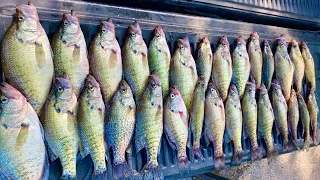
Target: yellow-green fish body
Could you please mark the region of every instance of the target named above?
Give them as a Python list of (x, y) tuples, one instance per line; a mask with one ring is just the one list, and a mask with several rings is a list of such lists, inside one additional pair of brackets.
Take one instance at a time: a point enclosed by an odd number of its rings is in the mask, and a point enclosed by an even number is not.
[(316, 86), (315, 71), (315, 67), (313, 58), (307, 45), (305, 42), (302, 42), (301, 45), (301, 53), (304, 61), (306, 72), (305, 70), (305, 75), (308, 82), (312, 86), (309, 88), (316, 90)]
[(310, 117), (308, 109), (306, 104), (304, 100), (302, 95), (301, 94), (297, 94), (299, 107), (300, 118), (302, 122), (303, 128), (302, 134), (304, 139), (304, 148), (308, 150), (310, 145)]
[(169, 89), (169, 94), (164, 105), (164, 128), (165, 134), (170, 145), (172, 149), (176, 150), (178, 159), (178, 164), (181, 170), (188, 169), (188, 160), (186, 152), (187, 145), (188, 139), (188, 113), (182, 97), (178, 87), (174, 86)]
[(267, 150), (267, 154), (268, 162), (270, 162), (270, 159), (273, 154), (277, 154), (273, 143), (272, 135), (272, 131), (274, 120), (274, 112), (268, 95), (268, 91), (263, 83), (259, 90), (258, 109), (258, 131), (260, 135), (264, 140), (266, 144)]
[(239, 95), (240, 99), (241, 99), (244, 93), (246, 84), (249, 78), (250, 74), (251, 65), (250, 64), (249, 58), (246, 47), (246, 43), (241, 36), (236, 39), (236, 46), (234, 50), (232, 56), (233, 74), (233, 81), (235, 84), (239, 93)]
[(193, 98), (192, 109), (190, 115), (190, 126), (189, 133), (192, 135), (193, 139), (193, 156), (203, 160), (203, 156), (201, 152), (200, 145), (200, 140), (202, 133), (204, 118), (205, 97), (206, 87), (204, 76), (200, 75), (194, 91)]
[(304, 61), (302, 55), (300, 51), (298, 42), (294, 39), (292, 39), (290, 49), (290, 57), (293, 63), (295, 68), (294, 71), (293, 80), (293, 84), (296, 88), (296, 92), (301, 93), (302, 91), (302, 81), (304, 76), (305, 66)]
[(154, 30), (154, 36), (150, 43), (148, 50), (148, 57), (150, 72), (156, 71), (161, 81), (162, 91), (162, 96), (164, 100), (167, 97), (169, 89), (169, 73), (171, 56), (170, 52), (166, 39), (165, 35), (161, 27), (157, 26)]
[(254, 82), (248, 82), (246, 86), (246, 90), (245, 91), (241, 102), (242, 114), (243, 117), (245, 134), (250, 138), (251, 146), (251, 159), (254, 160), (262, 158), (262, 153), (261, 149), (258, 144), (257, 139), (257, 105), (255, 97), (256, 90), (256, 86)]
[(130, 170), (129, 166), (126, 162), (125, 154), (129, 149), (134, 130), (136, 119), (135, 117), (136, 107), (131, 89), (129, 85), (123, 80), (122, 80), (113, 98), (107, 120), (106, 127), (106, 136), (108, 148), (110, 148), (113, 152), (113, 177), (117, 178), (125, 176), (128, 176), (131, 170)]
[(293, 62), (291, 60), (289, 55), (287, 51), (287, 45), (285, 37), (282, 34), (281, 36), (277, 38), (277, 44), (275, 56), (275, 76), (283, 92), (283, 96), (284, 96), (286, 101), (289, 100), (291, 92), (291, 88), (293, 80), (294, 69), (295, 69)]
[(317, 122), (319, 110), (316, 99), (314, 90), (312, 89), (311, 88), (307, 103), (310, 119), (312, 131), (312, 137), (314, 144), (317, 144), (317, 128), (318, 130)]
[(209, 142), (213, 143), (214, 149), (214, 154), (215, 168), (218, 169), (223, 169), (225, 165), (225, 160), (223, 150), (223, 138), (225, 130), (225, 111), (223, 102), (219, 95), (219, 93), (216, 87), (214, 87), (213, 83), (209, 82), (206, 94), (205, 103), (205, 111), (204, 128), (204, 132), (205, 138), (210, 141)]
[(39, 18), (35, 6), (31, 4), (27, 5), (16, 5), (16, 16), (11, 25), (6, 32), (2, 41), (2, 68), (6, 81), (20, 91), (27, 99), (27, 100), (39, 115), (49, 93), (53, 76), (53, 68), (52, 53), (49, 41), (47, 36), (39, 21)]
[(251, 66), (251, 74), (254, 79), (256, 83), (256, 87), (258, 87), (259, 88), (261, 86), (262, 72), (263, 61), (262, 56), (262, 52), (260, 46), (259, 36), (257, 32), (252, 32), (254, 33), (251, 33), (248, 46), (248, 53)]
[(137, 109), (135, 135), (135, 144), (137, 152), (146, 147), (147, 157), (147, 161), (142, 170), (145, 175), (145, 179), (150, 176), (156, 178), (163, 178), (162, 172), (160, 171), (158, 162), (157, 157), (159, 156), (161, 139), (163, 132), (163, 100), (162, 95), (161, 82), (160, 78), (156, 72), (151, 72), (153, 73), (149, 76), (148, 85), (140, 101), (139, 105)]
[(275, 116), (275, 121), (277, 132), (279, 135), (280, 133), (282, 134), (283, 144), (283, 150), (284, 152), (288, 150), (288, 148), (287, 146), (289, 141), (288, 138), (288, 124), (287, 119), (288, 107), (284, 96), (282, 93), (281, 86), (275, 81), (276, 82), (272, 83), (272, 104)]
[(225, 104), (225, 111), (226, 115), (225, 120), (226, 118), (226, 124), (227, 142), (231, 140), (231, 142), (232, 140), (234, 145), (233, 160), (235, 164), (240, 164), (242, 159), (242, 146), (241, 142), (242, 128), (242, 112), (239, 95), (236, 86), (233, 84), (231, 84), (229, 92), (228, 97)]
[(266, 86), (267, 90), (269, 90), (271, 86), (273, 76), (274, 72), (274, 57), (270, 45), (269, 47), (269, 43), (266, 39), (264, 42), (263, 55), (263, 59), (262, 76), (262, 83)]
[(122, 67), (121, 50), (117, 40), (115, 36), (115, 27), (110, 18), (106, 21), (102, 21), (100, 24), (100, 28), (99, 31), (94, 38), (91, 43), (89, 53), (89, 57), (90, 69), (92, 74), (98, 82), (100, 86), (104, 101), (106, 106), (110, 105), (112, 98), (117, 89), (119, 84), (122, 79), (123, 74), (122, 71)]
[[(210, 79), (212, 68), (212, 61), (213, 57), (210, 42), (207, 36), (203, 38), (198, 42), (197, 51), (196, 65), (198, 76), (202, 75), (204, 79), (205, 89), (206, 91), (208, 83)], [(205, 92), (204, 93), (205, 95)]]
[(134, 24), (129, 26), (128, 30), (128, 34), (124, 44), (122, 52), (123, 62), (123, 67), (124, 77), (130, 86), (132, 90), (136, 102), (138, 105), (139, 100), (143, 94), (144, 91), (147, 84), (149, 73), (149, 69), (147, 53), (147, 47), (143, 39), (141, 30), (139, 24), (135, 21)]
[(85, 39), (80, 27), (79, 21), (74, 11), (71, 11), (71, 14), (65, 13), (62, 19), (62, 24), (58, 31), (54, 35), (51, 43), (53, 52), (54, 62), (54, 66), (55, 76), (62, 76), (65, 74), (69, 76), (72, 82), (73, 89), (76, 96), (79, 97), (80, 93), (84, 86), (84, 82), (86, 77), (89, 72), (89, 63), (87, 57), (87, 49)]
[(227, 99), (229, 86), (231, 81), (232, 75), (232, 61), (230, 51), (229, 43), (226, 36), (222, 36), (222, 37), (219, 42), (213, 56), (212, 73), (212, 77), (213, 81), (219, 92), (221, 98), (224, 102)]
[(105, 107), (98, 82), (94, 78), (92, 75), (88, 75), (86, 79), (85, 86), (83, 91), (79, 99), (78, 112), (77, 111), (79, 128), (79, 133), (81, 140), (81, 146), (80, 151), (83, 158), (87, 155), (90, 155), (93, 161), (94, 165), (94, 174), (96, 175), (104, 173), (107, 170), (105, 161), (106, 159), (105, 134), (105, 122), (104, 124), (105, 116)]
[(183, 39), (179, 39), (177, 42), (177, 46), (175, 51), (172, 57), (170, 69), (170, 86), (177, 86), (179, 89), (181, 93), (184, 102), (187, 108), (188, 112), (191, 111), (194, 90), (198, 77), (196, 69), (196, 65), (191, 53), (190, 45), (189, 40), (187, 36), (186, 35)]
[(288, 107), (288, 126), (290, 134), (291, 134), (292, 140), (296, 147), (299, 149), (298, 145), (297, 144), (298, 139), (297, 138), (297, 131), (299, 120), (299, 108), (296, 93), (294, 89), (292, 89), (291, 92), (291, 96), (287, 103)]
[(59, 158), (62, 166), (62, 179), (69, 178), (73, 179), (76, 178), (76, 158), (79, 148), (79, 139), (78, 128), (76, 118), (76, 112), (77, 100), (76, 96), (73, 91), (72, 87), (72, 83), (69, 78), (65, 77), (59, 77), (54, 80), (53, 88), (45, 105), (45, 109), (44, 115), (42, 121), (44, 129), (45, 137), (46, 141), (48, 145), (48, 149), (51, 161), (56, 160), (54, 159)]
[(0, 175), (1, 179), (17, 179), (15, 180), (33, 179), (37, 180), (44, 179), (48, 179), (49, 171), (49, 164), (47, 159), (42, 127), (37, 115), (31, 105), (27, 102), (25, 97), (17, 90), (8, 84), (3, 82), (0, 88), (1, 103), (0, 126)]

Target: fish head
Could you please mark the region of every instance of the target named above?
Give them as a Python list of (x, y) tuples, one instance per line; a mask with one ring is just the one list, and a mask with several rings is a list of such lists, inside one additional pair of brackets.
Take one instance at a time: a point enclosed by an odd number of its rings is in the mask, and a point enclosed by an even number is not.
[(73, 94), (72, 83), (70, 79), (67, 75), (62, 76), (64, 77), (58, 77), (54, 79), (53, 87), (55, 97), (59, 99), (67, 100), (71, 98)]
[(250, 42), (253, 42), (254, 44), (259, 45), (259, 36), (257, 32), (252, 32), (250, 35)]
[(236, 48), (242, 49), (246, 47), (246, 43), (242, 37), (240, 36), (237, 38), (236, 38), (235, 42)]
[(211, 80), (208, 84), (207, 91), (206, 95), (209, 96), (214, 97), (212, 98), (217, 98), (219, 97), (219, 93), (216, 87), (212, 81)]
[(230, 45), (228, 41), (227, 36), (223, 35), (225, 36), (222, 36), (218, 43), (217, 48), (220, 49), (224, 49), (225, 51), (229, 51)]
[(308, 98), (308, 102), (311, 101), (316, 101), (316, 95), (314, 89), (310, 89), (310, 90)]
[(271, 84), (271, 88), (272, 86), (273, 92), (274, 92), (278, 95), (281, 95), (282, 93), (282, 89), (279, 83), (275, 78)]
[(301, 42), (300, 46), (301, 50), (305, 50), (308, 49), (307, 43), (305, 42)]
[(98, 82), (96, 80), (92, 75), (88, 74), (85, 80), (85, 85), (84, 90), (86, 94), (90, 97), (95, 98), (99, 98), (103, 95), (101, 95), (100, 86)]
[(183, 101), (182, 96), (177, 86), (173, 85), (175, 86), (170, 87), (169, 94), (167, 100), (169, 106), (172, 107), (173, 110), (175, 110), (179, 109), (179, 107)]
[(278, 47), (285, 50), (287, 49), (287, 44), (285, 36), (283, 34), (281, 35), (277, 38), (276, 39), (277, 47)]
[(294, 39), (292, 39), (290, 43), (291, 47), (297, 49), (295, 48), (299, 48), (298, 42)]
[(204, 50), (211, 51), (211, 45), (209, 40), (207, 36), (203, 37), (203, 38), (199, 40), (198, 44), (198, 48)]
[(183, 37), (182, 39), (178, 39), (176, 45), (176, 49), (178, 49), (182, 54), (186, 53), (190, 53), (191, 51), (189, 40), (187, 36)]
[(131, 25), (129, 25), (128, 32), (128, 37), (134, 42), (141, 43), (143, 40), (142, 36), (142, 32), (139, 25), (137, 21), (136, 21)]
[(302, 95), (302, 94), (297, 92), (296, 94), (299, 104), (301, 104), (305, 103), (304, 100), (303, 96)]
[[(26, 32), (37, 33), (39, 30), (41, 26), (39, 20), (38, 14), (35, 6), (30, 2), (28, 2), (28, 5), (20, 4), (19, 3), (16, 7), (16, 16), (15, 20), (17, 23), (17, 30), (20, 31)], [(30, 34), (25, 34), (28, 35)]]
[(160, 27), (162, 26), (157, 25), (159, 26), (156, 26), (153, 32), (154, 36), (158, 39), (164, 39), (165, 41), (166, 37), (165, 39), (165, 34), (162, 28)]
[(124, 103), (129, 106), (130, 104), (130, 106), (134, 104), (133, 96), (132, 91), (130, 87), (126, 81), (124, 80), (122, 80), (119, 84), (118, 88), (114, 96), (113, 101), (114, 102), (116, 101), (120, 101)]
[(271, 52), (271, 50), (268, 40), (264, 40), (263, 44), (263, 48), (265, 52)]
[(21, 114), (26, 107), (27, 109), (27, 101), (26, 99), (19, 91), (9, 84), (3, 81), (0, 87), (0, 122), (2, 118), (3, 119), (6, 119), (6, 117), (9, 117), (14, 114), (17, 115)]
[(268, 92), (265, 85), (263, 83), (258, 89), (259, 95), (261, 96), (268, 95)]
[(162, 99), (162, 94), (161, 81), (156, 71), (153, 71), (149, 77), (148, 82), (147, 92), (148, 90), (150, 93), (151, 97), (159, 97), (159, 99)]
[(238, 91), (235, 85), (233, 84), (231, 84), (230, 87), (229, 91), (229, 95), (234, 96), (238, 95)]
[(295, 92), (294, 88), (291, 89), (291, 94), (290, 99), (296, 99), (297, 95), (296, 94), (296, 90)]
[(69, 34), (76, 34), (78, 33), (80, 29), (80, 25), (79, 20), (74, 10), (71, 10), (71, 13), (64, 13), (62, 19), (62, 28), (64, 33)]
[(255, 82), (247, 82), (246, 87), (246, 89), (250, 95), (255, 96), (256, 90), (256, 86)]
[(105, 21), (101, 21), (100, 24), (100, 30), (99, 28), (101, 39), (108, 41), (110, 41), (114, 40), (115, 36), (115, 26), (110, 18), (109, 18)]

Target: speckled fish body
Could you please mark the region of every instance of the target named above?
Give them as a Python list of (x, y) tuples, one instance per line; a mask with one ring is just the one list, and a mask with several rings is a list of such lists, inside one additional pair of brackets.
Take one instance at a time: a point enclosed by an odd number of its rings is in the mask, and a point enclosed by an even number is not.
[(158, 179), (164, 178), (159, 168), (157, 157), (159, 156), (161, 139), (163, 131), (163, 102), (161, 84), (161, 80), (156, 72), (152, 72), (152, 73), (149, 77), (148, 84), (137, 109), (137, 113), (136, 118), (137, 119), (135, 131), (135, 142), (137, 152), (146, 147), (147, 155), (147, 161), (143, 168), (142, 172), (145, 173), (145, 179), (148, 179), (149, 175), (155, 179), (160, 178)]
[(56, 76), (61, 76), (65, 74), (69, 76), (72, 82), (73, 90), (76, 96), (79, 97), (80, 93), (83, 89), (86, 76), (89, 74), (89, 63), (87, 57), (87, 49), (85, 39), (81, 29), (79, 21), (74, 11), (71, 11), (71, 14), (67, 13), (63, 14), (62, 23), (60, 28), (54, 35), (51, 43), (53, 52), (54, 62), (54, 70)]
[(260, 43), (259, 36), (257, 32), (252, 32), (254, 33), (251, 33), (248, 46), (248, 53), (251, 66), (251, 74), (254, 79), (256, 83), (256, 87), (259, 88), (261, 84), (262, 74), (262, 68), (263, 64), (262, 53), (260, 46)]
[(289, 131), (291, 135), (293, 142), (298, 149), (297, 143), (298, 139), (297, 138), (297, 131), (299, 120), (299, 108), (296, 93), (294, 89), (292, 89), (291, 92), (291, 96), (287, 103), (288, 107), (288, 125)]
[(113, 98), (110, 111), (108, 117), (109, 115), (106, 125), (106, 136), (108, 148), (111, 148), (113, 152), (113, 176), (116, 178), (126, 176), (131, 173), (128, 165), (125, 158), (126, 151), (129, 151), (129, 148), (134, 131), (135, 123), (135, 117), (136, 107), (131, 89), (129, 85), (128, 85), (126, 81), (122, 80), (119, 85), (118, 89)]
[(273, 143), (272, 132), (273, 125), (274, 121), (274, 112), (269, 98), (267, 89), (266, 89), (265, 85), (262, 85), (259, 90), (258, 107), (258, 131), (260, 135), (264, 140), (266, 144), (267, 150), (267, 154), (268, 162), (270, 162), (270, 157), (271, 159), (272, 154), (275, 154), (275, 148)]
[(90, 69), (92, 74), (98, 82), (100, 86), (104, 101), (106, 106), (110, 105), (112, 98), (117, 89), (119, 84), (122, 79), (123, 74), (122, 71), (122, 67), (121, 50), (117, 40), (115, 36), (115, 27), (110, 18), (106, 21), (101, 21), (99, 30), (94, 39), (92, 40), (89, 51), (89, 57)]
[(188, 137), (188, 113), (181, 94), (178, 87), (174, 86), (169, 89), (169, 94), (164, 105), (164, 128), (167, 139), (171, 148), (177, 151), (178, 163), (181, 170), (188, 169), (188, 161), (186, 152)]
[(313, 58), (307, 45), (305, 42), (302, 42), (301, 45), (301, 53), (304, 61), (306, 72), (305, 70), (305, 75), (307, 80), (310, 84), (312, 89), (316, 90), (316, 86), (315, 71), (315, 67)]
[(319, 110), (316, 99), (315, 93), (313, 89), (311, 89), (309, 94), (307, 103), (310, 119), (312, 131), (312, 137), (314, 144), (317, 144), (317, 131), (318, 127), (317, 126), (317, 122)]
[(305, 66), (304, 61), (302, 55), (300, 51), (298, 42), (294, 39), (293, 38), (290, 44), (290, 57), (293, 63), (295, 68), (294, 69), (293, 81), (293, 85), (296, 89), (296, 92), (301, 93), (302, 89), (302, 81), (304, 76)]
[(225, 165), (225, 160), (223, 150), (223, 138), (225, 130), (225, 111), (223, 102), (219, 95), (219, 93), (217, 89), (213, 84), (214, 83), (209, 82), (206, 94), (205, 103), (205, 113), (204, 128), (204, 132), (205, 138), (210, 141), (209, 142), (213, 143), (214, 149), (214, 154), (215, 168), (218, 169), (223, 169)]
[(171, 62), (170, 71), (170, 85), (173, 86), (177, 86), (179, 89), (181, 93), (184, 102), (187, 108), (188, 112), (191, 111), (193, 96), (194, 89), (197, 81), (198, 79), (195, 62), (192, 56), (188, 37), (186, 35), (183, 39), (179, 39), (177, 42), (177, 46), (172, 58)]
[(240, 164), (242, 159), (242, 146), (241, 142), (242, 128), (242, 113), (239, 95), (236, 86), (232, 84), (229, 91), (228, 97), (226, 101), (225, 108), (226, 115), (225, 120), (226, 118), (226, 124), (227, 142), (230, 140), (233, 141), (234, 146), (233, 161), (236, 164)]
[[(213, 57), (211, 47), (210, 42), (208, 39), (208, 37), (203, 37), (198, 43), (197, 49), (196, 52), (197, 52), (196, 65), (198, 76), (202, 75), (204, 79), (205, 89), (206, 91), (207, 87), (207, 86), (210, 79), (212, 68), (212, 61)], [(205, 92), (204, 93), (205, 95)]]
[(250, 138), (251, 146), (251, 159), (254, 160), (262, 158), (262, 153), (261, 149), (258, 145), (257, 138), (257, 105), (255, 97), (256, 90), (256, 86), (254, 82), (248, 82), (246, 86), (246, 89), (243, 97), (241, 102), (242, 114), (243, 117), (245, 134)]
[(229, 86), (231, 81), (232, 75), (232, 61), (230, 51), (229, 43), (226, 36), (223, 36), (220, 40), (215, 51), (213, 56), (212, 73), (212, 78), (217, 89), (218, 89), (221, 98), (224, 102), (227, 99)]
[(157, 26), (154, 30), (154, 36), (150, 43), (148, 50), (148, 57), (150, 72), (156, 71), (161, 81), (162, 94), (163, 100), (167, 97), (169, 89), (169, 73), (171, 56), (170, 52), (166, 39), (165, 35), (161, 27)]
[(241, 99), (244, 93), (246, 84), (249, 78), (251, 65), (250, 64), (249, 58), (246, 47), (246, 43), (241, 36), (236, 39), (235, 49), (233, 52), (232, 56), (233, 72), (233, 81), (235, 84), (239, 93), (239, 95), (240, 99)]
[(106, 166), (105, 159), (106, 161), (105, 136), (105, 131), (104, 133), (105, 125), (104, 121), (105, 119), (105, 107), (99, 85), (92, 75), (88, 75), (85, 82), (85, 86), (83, 91), (79, 98), (78, 113), (79, 133), (81, 140), (81, 146), (80, 151), (83, 158), (87, 155), (90, 155), (93, 161), (94, 165), (94, 174), (96, 175), (104, 173), (106, 170)]
[(285, 37), (282, 34), (281, 36), (277, 38), (277, 44), (275, 56), (275, 76), (279, 83), (280, 87), (281, 87), (286, 101), (289, 100), (291, 92), (291, 88), (293, 80), (294, 69), (294, 65), (290, 58), (290, 57), (287, 51), (287, 45)]
[(52, 161), (59, 157), (62, 167), (62, 179), (72, 179), (76, 178), (76, 158), (79, 148), (79, 139), (78, 128), (76, 118), (76, 112), (77, 100), (76, 96), (73, 91), (72, 83), (67, 76), (63, 77), (55, 78), (53, 88), (45, 105), (45, 109), (44, 115), (42, 121), (44, 129), (45, 137), (46, 141), (48, 145), (48, 150), (51, 162)]
[(284, 95), (282, 94), (281, 87), (277, 82), (276, 80), (273, 84), (272, 82), (272, 104), (275, 116), (275, 121), (276, 127), (278, 134), (282, 133), (283, 143), (283, 150), (284, 152), (288, 150), (288, 148), (287, 146), (289, 141), (288, 138), (288, 127), (287, 118), (288, 108)]
[(200, 75), (197, 83), (195, 89), (193, 97), (192, 109), (190, 115), (190, 126), (189, 133), (192, 135), (193, 139), (193, 156), (197, 157), (202, 160), (203, 160), (203, 156), (201, 152), (200, 145), (200, 140), (202, 133), (204, 117), (205, 98), (206, 86), (204, 76)]
[(274, 57), (270, 45), (269, 47), (269, 43), (266, 39), (264, 42), (263, 55), (263, 60), (262, 77), (262, 83), (265, 84), (265, 85), (268, 91), (270, 89), (274, 72)]
[(7, 179), (23, 180), (24, 179), (33, 179), (37, 180), (48, 179), (49, 171), (49, 166), (46, 154), (46, 150), (44, 142), (43, 131), (37, 115), (31, 105), (27, 102), (25, 97), (17, 90), (7, 83), (3, 82), (0, 88), (1, 101), (0, 128), (0, 177)]
[(308, 150), (310, 145), (310, 117), (308, 109), (306, 104), (304, 100), (302, 95), (301, 94), (297, 94), (298, 101), (299, 107), (300, 118), (302, 122), (303, 128), (303, 132), (304, 144), (304, 148)]
[(129, 26), (128, 30), (128, 34), (125, 41), (122, 52), (124, 77), (130, 86), (132, 90), (136, 102), (138, 105), (139, 99), (143, 94), (144, 91), (147, 84), (149, 73), (149, 69), (147, 53), (147, 47), (143, 39), (141, 30), (139, 24), (135, 21), (134, 24)]
[(53, 76), (53, 65), (51, 47), (47, 36), (39, 21), (39, 18), (35, 6), (31, 5), (16, 5), (16, 16), (3, 38), (2, 43), (2, 68), (5, 78), (8, 82), (10, 84), (20, 91), (27, 99), (27, 100), (39, 115), (49, 93)]

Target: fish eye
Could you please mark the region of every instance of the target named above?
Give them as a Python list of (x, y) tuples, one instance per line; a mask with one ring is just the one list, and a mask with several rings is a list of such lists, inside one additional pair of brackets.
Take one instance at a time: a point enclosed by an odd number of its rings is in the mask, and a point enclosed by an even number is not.
[(184, 48), (184, 46), (183, 45), (179, 45), (179, 49), (183, 50)]
[(58, 87), (58, 92), (62, 93), (64, 90), (62, 87)]
[(126, 88), (122, 88), (120, 91), (122, 94), (126, 92), (128, 90)]
[(136, 35), (134, 32), (130, 32), (130, 36), (132, 36), (132, 37)]
[(106, 29), (102, 29), (102, 32), (105, 33), (106, 33)]
[(4, 104), (8, 102), (8, 98), (6, 97), (2, 97), (1, 99), (1, 103)]
[(93, 86), (89, 86), (89, 90), (92, 91), (94, 90), (94, 87)]
[(175, 94), (171, 93), (173, 94), (170, 95), (171, 99), (175, 98)]
[(154, 90), (156, 88), (156, 84), (154, 83), (152, 83), (151, 86)]
[(225, 43), (221, 43), (222, 46), (226, 46), (226, 44)]
[(23, 16), (19, 16), (18, 20), (19, 19), (20, 20), (24, 20), (24, 17)]
[(214, 89), (212, 88), (209, 90), (212, 92), (214, 92)]
[(160, 34), (157, 33), (156, 36), (158, 38), (160, 38)]
[(70, 22), (64, 21), (64, 25), (68, 25), (69, 23)]

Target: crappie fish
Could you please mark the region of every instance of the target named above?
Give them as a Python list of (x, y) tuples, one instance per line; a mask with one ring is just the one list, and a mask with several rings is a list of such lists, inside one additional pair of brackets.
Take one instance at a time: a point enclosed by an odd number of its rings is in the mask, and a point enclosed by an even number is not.
[(135, 142), (137, 152), (146, 147), (147, 157), (147, 161), (142, 170), (144, 174), (144, 179), (163, 179), (163, 175), (159, 167), (157, 159), (160, 153), (160, 147), (161, 139), (163, 131), (163, 100), (162, 95), (161, 82), (160, 78), (155, 71), (149, 76), (148, 84), (137, 109), (136, 121), (135, 138)]
[(110, 110), (108, 119), (106, 125), (106, 136), (108, 148), (111, 148), (113, 152), (113, 177), (116, 178), (127, 176), (131, 173), (131, 169), (127, 163), (125, 157), (126, 152), (131, 153), (129, 148), (134, 131), (135, 121), (135, 117), (136, 107), (131, 89), (129, 85), (128, 85), (126, 81), (122, 80), (119, 85), (118, 89), (114, 95)]
[[(202, 132), (203, 127), (205, 102), (205, 98), (206, 86), (204, 76), (200, 75), (194, 91), (193, 98), (192, 109), (190, 115), (190, 125), (189, 132), (190, 134), (193, 138), (193, 157), (197, 157), (202, 160), (204, 160), (200, 147), (200, 140)], [(188, 139), (191, 141), (191, 138)]]
[(204, 129), (204, 133), (205, 137), (209, 142), (213, 143), (214, 149), (214, 155), (215, 169), (224, 169), (225, 164), (225, 160), (223, 150), (223, 138), (225, 130), (225, 111), (223, 102), (219, 95), (219, 93), (217, 89), (212, 82), (209, 82), (206, 94), (205, 105), (205, 112)]
[(266, 39), (264, 42), (263, 55), (263, 59), (262, 76), (262, 83), (265, 84), (265, 85), (268, 91), (270, 89), (274, 72), (274, 57), (270, 45), (269, 47), (269, 43)]
[(244, 124), (245, 135), (249, 137), (251, 142), (251, 158), (252, 160), (256, 160), (262, 158), (262, 153), (261, 149), (258, 144), (257, 139), (257, 105), (255, 97), (256, 90), (256, 86), (254, 82), (248, 82), (246, 86), (246, 91), (245, 89), (244, 95), (241, 102), (242, 113)]
[(47, 36), (39, 21), (39, 19), (36, 8), (30, 1), (27, 5), (16, 5), (16, 16), (11, 25), (6, 32), (2, 41), (2, 68), (6, 81), (22, 93), (27, 99), (27, 100), (39, 115), (49, 93), (53, 76), (53, 68), (52, 53), (49, 41)]
[(143, 94), (144, 91), (147, 84), (148, 79), (149, 75), (149, 69), (147, 53), (147, 47), (143, 39), (141, 30), (139, 25), (135, 20), (134, 24), (129, 26), (128, 30), (128, 34), (125, 41), (123, 48), (122, 54), (123, 60), (123, 65), (124, 77), (130, 86), (132, 90), (136, 102), (138, 105), (139, 100)]
[(299, 107), (300, 119), (302, 120), (303, 130), (304, 145), (304, 148), (308, 151), (310, 144), (310, 117), (308, 109), (306, 104), (304, 100), (302, 95), (298, 93), (297, 94), (298, 101)]
[(297, 132), (299, 120), (299, 108), (296, 93), (294, 89), (292, 89), (291, 92), (291, 96), (287, 103), (288, 107), (288, 125), (289, 131), (291, 135), (292, 140), (294, 144), (297, 148), (299, 151), (299, 148), (297, 144), (298, 139), (297, 138)]
[(293, 63), (295, 68), (294, 71), (293, 80), (293, 84), (296, 89), (297, 93), (301, 93), (302, 89), (302, 81), (304, 76), (305, 66), (303, 58), (299, 48), (298, 42), (294, 39), (293, 38), (290, 44), (290, 57)]
[(250, 74), (251, 65), (250, 64), (249, 58), (246, 47), (246, 43), (242, 37), (241, 36), (236, 39), (235, 44), (236, 47), (235, 48), (232, 55), (233, 73), (233, 80), (232, 80), (235, 84), (239, 93), (239, 95), (240, 99), (241, 99), (244, 93), (246, 84), (249, 78)]
[(302, 42), (300, 47), (302, 56), (304, 61), (306, 72), (305, 70), (305, 75), (308, 82), (312, 86), (309, 88), (316, 90), (315, 70), (315, 67), (313, 58), (307, 45), (305, 42)]
[(264, 140), (266, 144), (267, 150), (267, 155), (268, 163), (272, 162), (271, 161), (271, 157), (276, 155), (277, 153), (274, 146), (272, 136), (272, 131), (274, 120), (274, 112), (268, 95), (268, 91), (263, 83), (259, 89), (258, 108), (258, 130), (259, 134)]
[(272, 83), (272, 106), (274, 111), (276, 128), (278, 136), (281, 132), (282, 136), (283, 142), (283, 150), (285, 153), (288, 149), (288, 141), (289, 143), (288, 136), (288, 125), (287, 121), (288, 119), (287, 115), (288, 111), (288, 107), (285, 99), (283, 93), (282, 95), (281, 87), (276, 80)]
[(154, 36), (150, 43), (148, 50), (148, 57), (150, 72), (156, 71), (158, 74), (161, 81), (162, 94), (163, 100), (167, 97), (169, 89), (169, 73), (171, 56), (170, 52), (166, 39), (165, 35), (161, 27), (157, 26), (154, 30), (153, 35), (154, 33)]
[[(210, 79), (212, 68), (212, 61), (213, 57), (211, 47), (210, 42), (207, 36), (205, 37), (203, 37), (198, 43), (196, 53), (197, 51), (197, 57), (195, 61), (196, 63), (196, 65), (198, 76), (202, 75), (204, 79), (205, 89), (206, 91), (208, 83)], [(204, 93), (205, 95), (205, 92)]]
[(213, 56), (212, 74), (212, 78), (216, 87), (219, 92), (221, 98), (224, 102), (227, 99), (229, 86), (231, 81), (232, 75), (232, 61), (230, 51), (229, 43), (226, 36), (222, 36), (218, 44)]
[(87, 49), (85, 39), (80, 26), (79, 20), (74, 11), (72, 10), (70, 14), (66, 13), (63, 14), (61, 27), (59, 29), (54, 35), (51, 43), (53, 51), (54, 63), (54, 67), (55, 75), (59, 77), (65, 74), (70, 77), (72, 83), (73, 91), (78, 98), (84, 86), (86, 76), (89, 74), (89, 63), (87, 57)]
[(55, 78), (52, 90), (45, 105), (44, 114), (42, 121), (44, 129), (45, 137), (47, 144), (50, 160), (53, 161), (59, 157), (62, 167), (62, 174), (61, 179), (76, 179), (76, 158), (79, 148), (79, 139), (78, 128), (76, 118), (76, 114), (77, 98), (73, 91), (72, 84), (71, 80), (67, 76)]
[(186, 35), (183, 39), (179, 39), (176, 44), (176, 49), (172, 57), (170, 69), (170, 85), (172, 86), (176, 86), (178, 87), (181, 94), (184, 102), (187, 108), (188, 112), (191, 111), (194, 90), (198, 77), (196, 69), (196, 65), (191, 53), (191, 50), (189, 40), (187, 36)]
[(275, 76), (279, 83), (280, 87), (281, 87), (286, 101), (288, 101), (290, 97), (294, 71), (294, 65), (290, 58), (290, 57), (287, 51), (287, 44), (284, 35), (281, 35), (281, 36), (277, 38), (277, 44), (275, 56)]
[(9, 84), (2, 82), (0, 89), (0, 103), (1, 105), (0, 122), (0, 175), (1, 179), (33, 179), (37, 180), (44, 179), (48, 179), (49, 171), (49, 165), (46, 153), (43, 134), (43, 130), (36, 113), (32, 107), (21, 93)]
[(105, 104), (107, 107), (110, 105), (112, 98), (118, 87), (123, 75), (122, 71), (122, 67), (121, 50), (117, 40), (115, 36), (115, 27), (110, 18), (106, 21), (100, 21), (100, 28), (98, 32), (92, 41), (90, 46), (89, 53), (89, 57), (90, 69), (92, 74), (100, 85), (101, 90)]
[(236, 164), (240, 164), (242, 159), (242, 146), (241, 142), (242, 126), (242, 113), (239, 95), (238, 91), (235, 85), (231, 83), (228, 97), (226, 101), (225, 107), (226, 115), (225, 120), (226, 118), (226, 142), (233, 141), (234, 147), (233, 158), (233, 162)]
[(261, 85), (262, 73), (262, 69), (263, 63), (262, 54), (260, 46), (259, 36), (257, 32), (252, 32), (249, 39), (248, 49), (248, 53), (251, 66), (251, 74), (254, 79), (256, 83), (256, 87), (258, 87), (258, 89)]
[(188, 161), (186, 151), (188, 139), (188, 120), (189, 116), (181, 94), (177, 86), (172, 86), (169, 91), (169, 94), (164, 105), (164, 126), (165, 134), (171, 148), (177, 151), (178, 163), (180, 170), (184, 170), (188, 169)]
[(85, 81), (85, 86), (81, 94), (79, 100), (78, 113), (79, 132), (81, 139), (81, 147), (80, 151), (83, 158), (89, 154), (94, 164), (94, 175), (102, 174), (107, 171), (105, 160), (106, 160), (105, 137), (105, 131), (104, 133), (105, 125), (104, 121), (105, 119), (105, 107), (99, 85), (92, 75), (88, 75)]
[(319, 110), (316, 99), (315, 92), (313, 89), (311, 89), (309, 94), (307, 103), (310, 119), (312, 131), (312, 138), (315, 145), (317, 145), (317, 131), (318, 127), (317, 125), (317, 121)]

